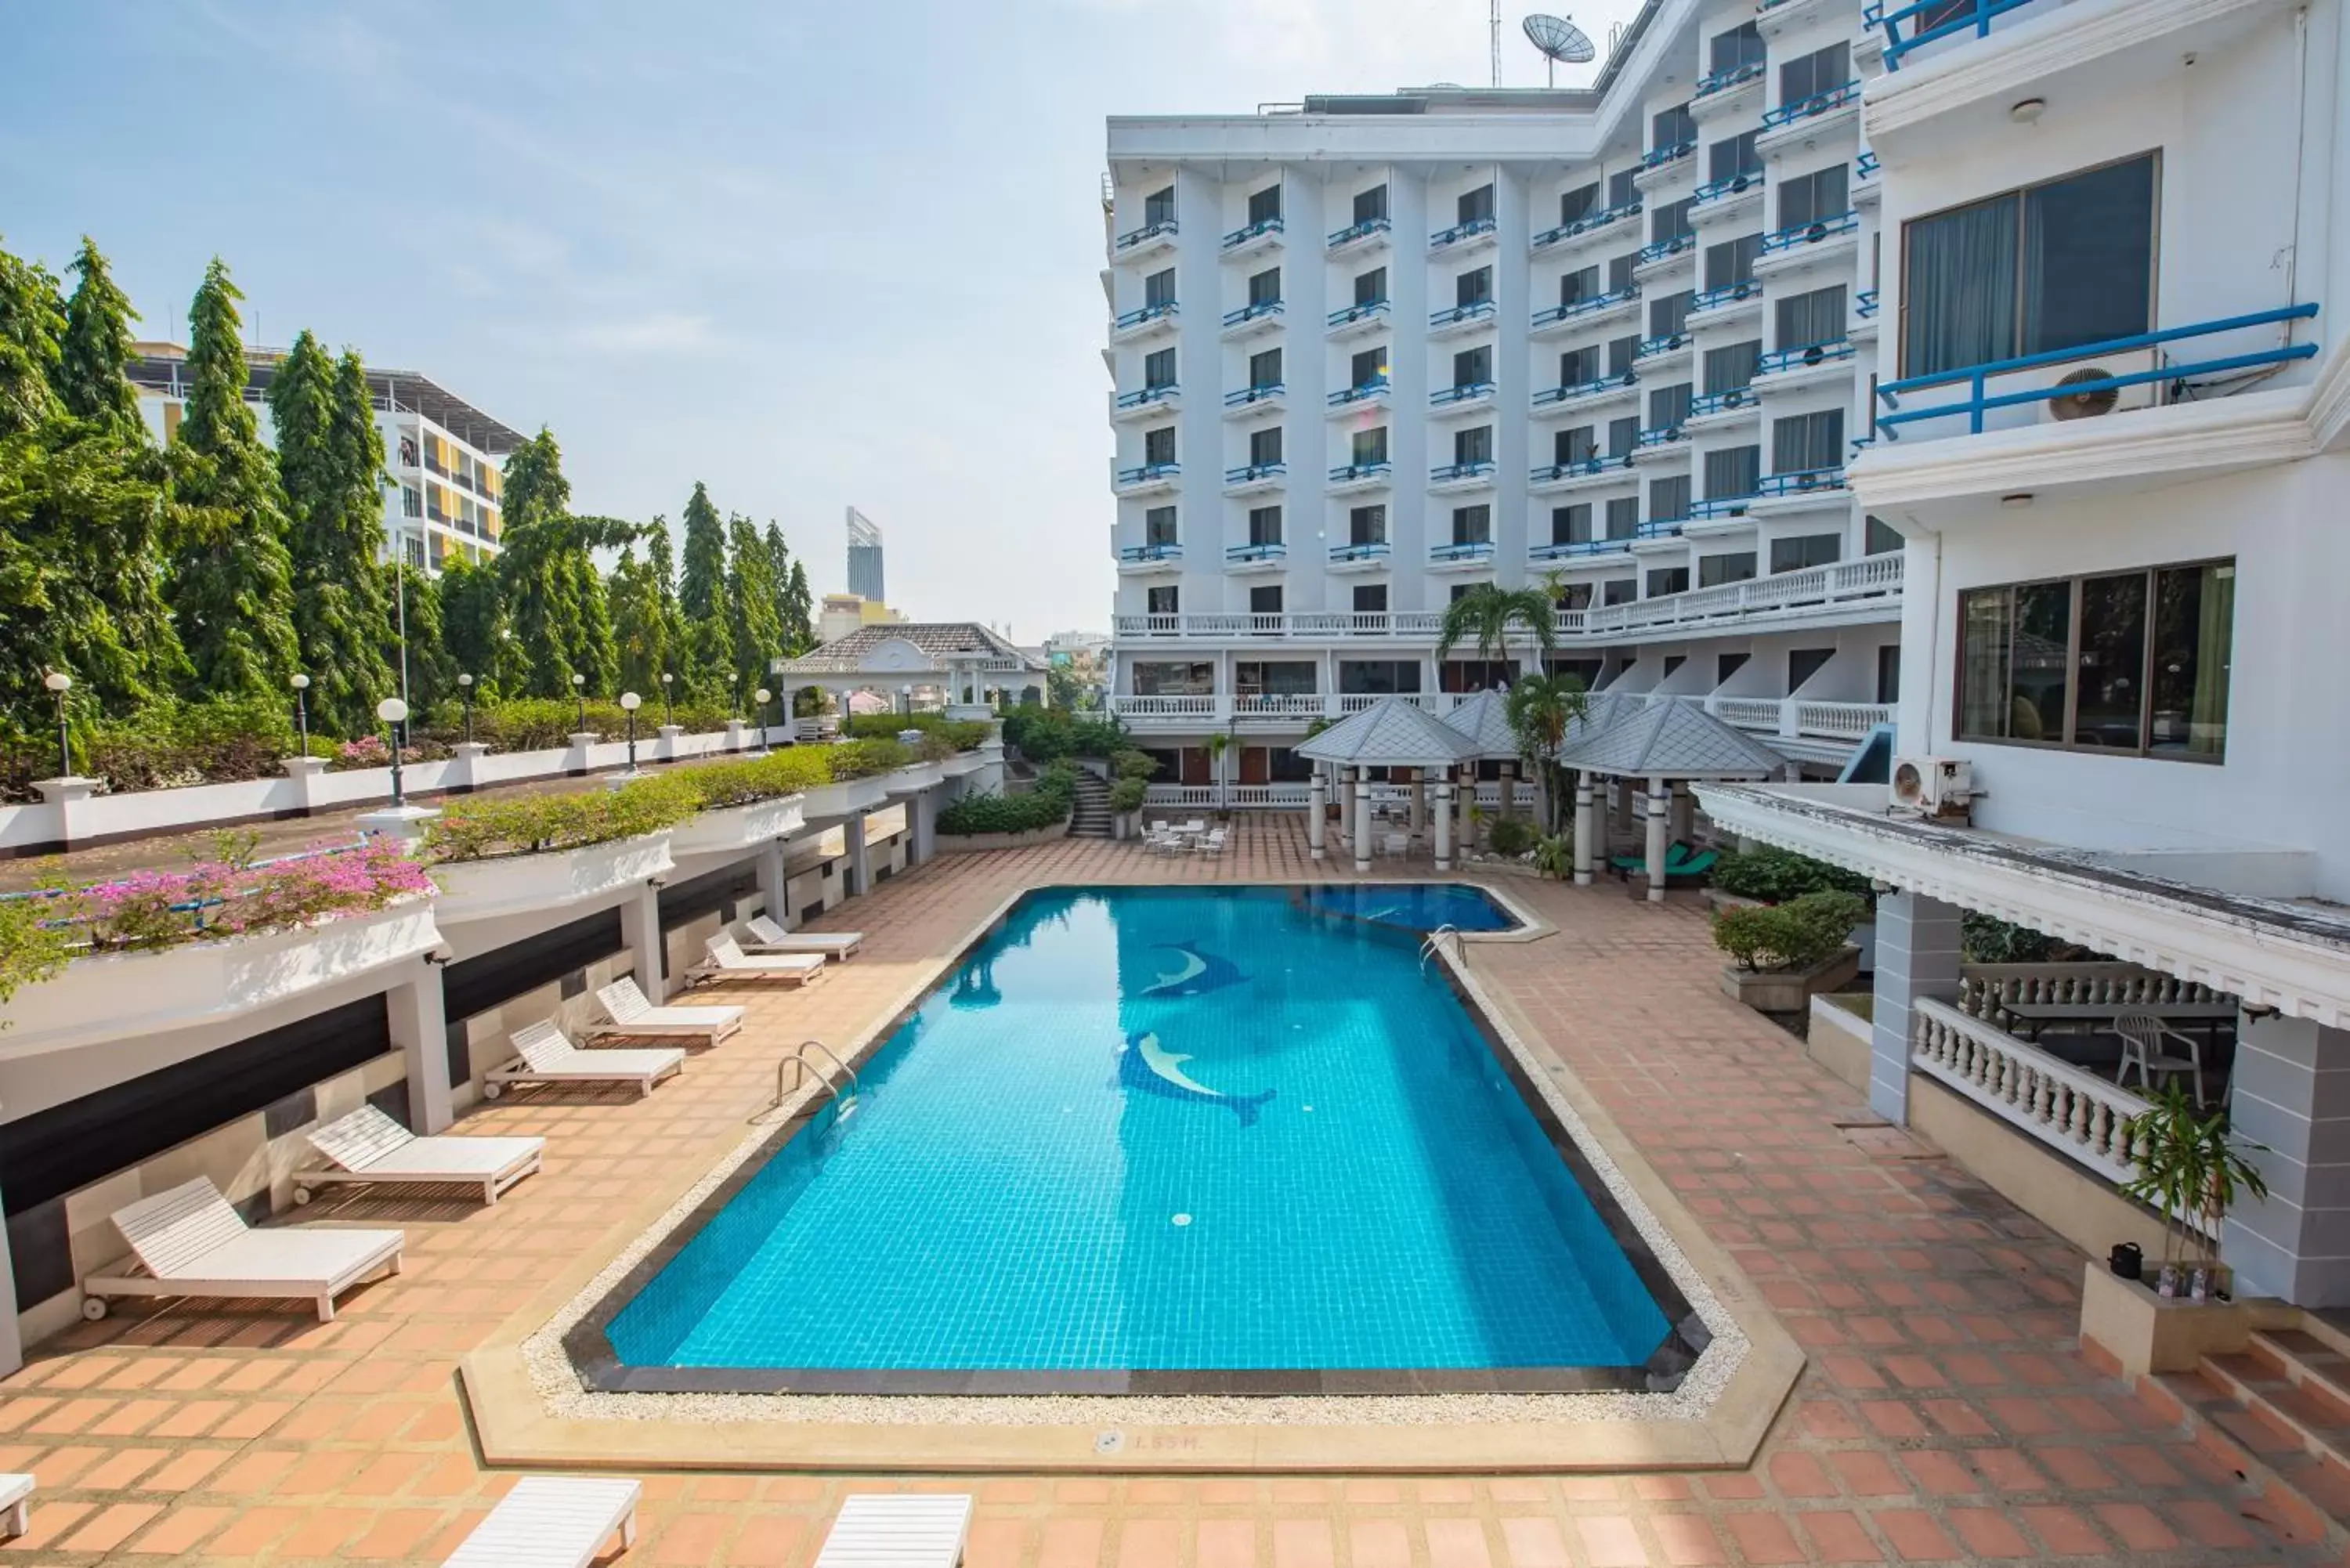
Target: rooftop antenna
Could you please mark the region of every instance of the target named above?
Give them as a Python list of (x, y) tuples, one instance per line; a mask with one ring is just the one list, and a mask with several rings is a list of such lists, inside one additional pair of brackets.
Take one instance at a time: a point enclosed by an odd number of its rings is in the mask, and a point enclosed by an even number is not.
[(1534, 14), (1525, 17), (1522, 26), (1529, 40), (1545, 57), (1549, 85), (1554, 86), (1556, 63), (1585, 64), (1596, 59), (1596, 50), (1590, 37), (1569, 19), (1547, 14)]

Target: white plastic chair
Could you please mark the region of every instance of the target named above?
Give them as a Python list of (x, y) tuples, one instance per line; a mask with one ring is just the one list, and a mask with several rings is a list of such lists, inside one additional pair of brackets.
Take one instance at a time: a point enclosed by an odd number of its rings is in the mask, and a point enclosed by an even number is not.
[[(2141, 1087), (2153, 1088), (2155, 1075), (2189, 1075), (2190, 1093), (2199, 1110), (2205, 1105), (2199, 1041), (2166, 1025), (2158, 1015), (2141, 1011), (2121, 1013), (2115, 1022), (2115, 1032), (2123, 1041), (2122, 1060), (2116, 1074), (2116, 1086), (2126, 1085), (2129, 1072), (2136, 1069)], [(2166, 1042), (2178, 1042), (2188, 1053), (2183, 1057), (2167, 1053)]]

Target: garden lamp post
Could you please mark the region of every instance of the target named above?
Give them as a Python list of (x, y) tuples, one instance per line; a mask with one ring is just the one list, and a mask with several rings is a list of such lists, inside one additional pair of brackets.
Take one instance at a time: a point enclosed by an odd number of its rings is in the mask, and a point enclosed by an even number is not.
[(67, 715), (67, 695), (72, 685), (72, 677), (63, 670), (50, 670), (44, 677), (44, 685), (56, 697), (59, 753), (59, 777), (72, 777), (68, 725)]
[(584, 689), (587, 678), (581, 673), (574, 673), (571, 678), (577, 704), (578, 732), (586, 732)]
[(398, 697), (388, 697), (377, 705), (376, 714), (385, 723), (390, 740), (391, 795), (390, 804), (395, 810), (405, 806), (401, 759), (401, 729), (410, 713), (409, 704)]
[(470, 673), (461, 673), (457, 679), (463, 707), (463, 723), (465, 741), (470, 744), (473, 740), (472, 713), (474, 690), (474, 677)]
[(307, 691), (312, 681), (306, 673), (296, 673), (291, 677), (290, 683), (295, 693), (300, 753), (307, 756)]
[(664, 707), (664, 725), (673, 725), (674, 722), (671, 689), (674, 678), (672, 674), (665, 671), (660, 677)]
[(632, 690), (621, 692), (619, 701), (626, 716), (628, 752), (627, 775), (632, 776), (638, 772), (636, 750), (636, 713), (642, 701), (641, 697)]
[(754, 715), (757, 719), (761, 732), (761, 750), (763, 754), (768, 748), (767, 707), (772, 699), (772, 692), (766, 687), (760, 687), (754, 691)]

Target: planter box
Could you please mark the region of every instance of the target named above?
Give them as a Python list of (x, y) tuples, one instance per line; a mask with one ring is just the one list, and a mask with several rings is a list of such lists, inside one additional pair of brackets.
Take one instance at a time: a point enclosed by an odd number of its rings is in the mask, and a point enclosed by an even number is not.
[(827, 784), (808, 791), (801, 797), (804, 817), (809, 821), (844, 817), (874, 810), (887, 804), (889, 789), (885, 775)]
[(936, 764), (945, 779), (961, 778), (977, 771), (987, 763), (987, 759), (977, 752), (961, 753)]
[(1066, 837), (1068, 825), (1065, 822), (1044, 828), (1021, 833), (956, 836), (940, 832), (934, 840), (939, 853), (972, 852), (1016, 848), (1056, 841)]
[(1721, 984), (1724, 993), (1742, 1004), (1763, 1012), (1806, 1012), (1811, 995), (1841, 991), (1854, 982), (1859, 971), (1859, 950), (1847, 945), (1836, 955), (1808, 970), (1797, 971), (1747, 971), (1731, 965), (1722, 970)]
[(917, 764), (896, 770), (884, 776), (883, 781), (888, 794), (894, 795), (911, 794), (934, 786), (943, 782), (943, 763), (931, 763)]
[(437, 867), (432, 875), (443, 892), (438, 908), (442, 923), (450, 925), (523, 912), (554, 909), (602, 897), (671, 870), (671, 833), (665, 832), (576, 849)]
[(671, 831), (671, 854), (675, 857), (747, 849), (800, 829), (804, 824), (803, 796), (794, 795), (702, 812)]
[(78, 959), (54, 978), (21, 988), (6, 1005), (9, 1026), (0, 1036), (0, 1049), (13, 1057), (138, 1035), (165, 1033), (245, 1014), (369, 971), (399, 965), (441, 944), (434, 903), (419, 897), (384, 909), (299, 929), (187, 944), (151, 951), (112, 953)]
[[(2253, 1303), (2159, 1297), (2151, 1280), (2129, 1281), (2114, 1276), (2104, 1261), (2093, 1259), (2086, 1262), (2079, 1334), (2085, 1346), (2093, 1345), (2113, 1357), (2125, 1376), (2193, 1371), (2206, 1355), (2244, 1351), (2260, 1310)], [(2150, 1275), (2159, 1265), (2149, 1257), (2146, 1264)]]

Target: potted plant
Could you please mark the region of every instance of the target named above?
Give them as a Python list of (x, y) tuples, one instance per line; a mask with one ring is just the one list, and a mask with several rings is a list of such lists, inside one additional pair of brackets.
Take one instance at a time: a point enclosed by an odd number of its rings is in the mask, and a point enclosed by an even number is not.
[(1779, 904), (1721, 910), (1713, 917), (1715, 944), (1734, 961), (1722, 971), (1722, 990), (1736, 1001), (1764, 1012), (1797, 1012), (1808, 1009), (1810, 995), (1841, 990), (1857, 976), (1860, 954), (1847, 940), (1866, 909), (1863, 898), (1849, 893), (1822, 890)]

